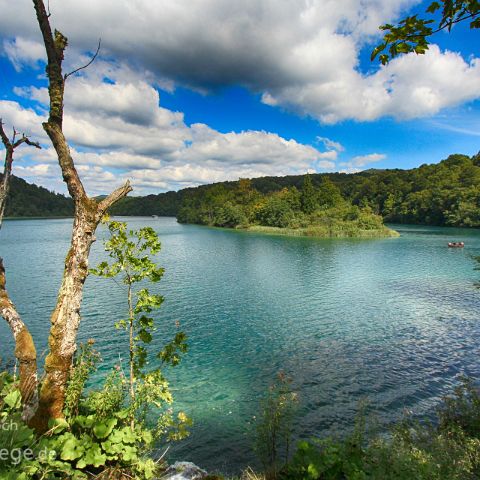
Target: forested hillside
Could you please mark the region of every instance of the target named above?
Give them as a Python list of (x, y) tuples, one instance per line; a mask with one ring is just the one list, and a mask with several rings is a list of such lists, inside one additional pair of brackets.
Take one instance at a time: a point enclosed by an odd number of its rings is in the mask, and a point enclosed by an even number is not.
[[(425, 165), (409, 170), (369, 170), (353, 174), (340, 173), (311, 175), (313, 185), (318, 188), (326, 176), (337, 186), (346, 200), (360, 206), (370, 206), (373, 211), (383, 216), (386, 222), (476, 227), (480, 227), (480, 153), (472, 157), (457, 154), (450, 156), (438, 164)], [(181, 207), (212, 195), (217, 189), (235, 190), (238, 186), (238, 182), (224, 182), (145, 197), (127, 198), (115, 207), (114, 212), (118, 214), (131, 215), (177, 215)], [(302, 188), (304, 175), (279, 177), (267, 177), (252, 179), (251, 186), (260, 193), (265, 194), (291, 187)]]
[(60, 194), (56, 194), (34, 184), (30, 184), (20, 178), (13, 176), (11, 179), (11, 185), (5, 215), (7, 217), (58, 217), (73, 216), (73, 203), (71, 199)]
[[(311, 179), (314, 187), (318, 188), (322, 183), (322, 179), (326, 177), (339, 188), (343, 198), (355, 205), (368, 206), (388, 222), (417, 224), (480, 227), (480, 153), (472, 157), (457, 154), (450, 156), (438, 164), (425, 165), (409, 170), (369, 170), (353, 174), (338, 173), (326, 174), (312, 174)], [(112, 209), (112, 213), (118, 215), (143, 215), (176, 216), (182, 207), (212, 195), (217, 189), (234, 190), (238, 187), (238, 182), (223, 182), (220, 183), (141, 197), (128, 197), (124, 199)], [(54, 194), (43, 188), (31, 185), (19, 178), (14, 178), (7, 210), (7, 216), (63, 216), (72, 214), (72, 202), (62, 195)], [(251, 186), (262, 195), (292, 187), (301, 189), (304, 175), (296, 176), (252, 178)]]

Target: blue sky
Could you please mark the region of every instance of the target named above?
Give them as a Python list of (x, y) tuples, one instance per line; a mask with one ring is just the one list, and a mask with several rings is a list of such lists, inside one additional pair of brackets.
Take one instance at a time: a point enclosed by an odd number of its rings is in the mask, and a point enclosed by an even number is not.
[[(233, 4), (225, 0), (138, 0), (135, 11), (128, 0), (50, 0), (52, 24), (69, 37), (70, 45), (65, 63), (66, 72), (85, 62), (100, 36), (102, 40), (101, 56), (90, 68), (67, 82), (65, 104), (65, 131), (80, 172), (91, 194), (103, 193), (130, 177), (137, 195), (242, 177), (333, 171), (353, 172), (370, 168), (406, 168), (437, 162), (453, 153), (476, 154), (480, 149), (480, 50), (477, 31), (470, 31), (467, 25), (457, 25), (451, 34), (438, 33), (426, 56), (410, 55), (398, 58), (384, 68), (370, 61), (370, 51), (380, 39), (378, 24), (392, 22), (413, 11), (422, 11), (429, 3), (412, 0), (247, 0)], [(53, 150), (41, 128), (46, 106), (43, 50), (30, 0), (18, 0), (14, 8), (8, 0), (0, 0), (2, 37), (0, 47), (0, 114), (5, 124), (26, 132), (45, 146), (41, 152), (27, 148), (17, 152), (15, 173), (33, 182), (64, 193)]]

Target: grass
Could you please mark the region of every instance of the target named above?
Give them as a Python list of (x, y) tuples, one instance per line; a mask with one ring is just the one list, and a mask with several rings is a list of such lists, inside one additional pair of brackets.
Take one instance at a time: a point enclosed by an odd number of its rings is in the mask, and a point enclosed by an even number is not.
[(347, 222), (343, 225), (338, 224), (331, 226), (314, 226), (295, 228), (289, 228), (271, 227), (259, 225), (246, 226), (243, 230), (251, 232), (279, 235), (312, 237), (325, 238), (381, 238), (398, 237), (401, 235), (394, 230), (384, 226), (380, 228), (372, 229), (361, 229)]

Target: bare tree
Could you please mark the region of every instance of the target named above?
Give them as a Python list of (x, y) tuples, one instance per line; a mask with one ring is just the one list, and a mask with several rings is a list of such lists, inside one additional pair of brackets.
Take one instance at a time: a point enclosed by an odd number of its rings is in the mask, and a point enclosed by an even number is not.
[(51, 326), (49, 338), (49, 352), (45, 361), (45, 377), (40, 388), (39, 407), (32, 421), (32, 425), (40, 431), (46, 428), (48, 419), (63, 417), (65, 389), (76, 346), (77, 333), (80, 321), (80, 308), (84, 285), (88, 272), (88, 257), (96, 229), (108, 208), (129, 193), (132, 189), (128, 181), (100, 202), (88, 197), (77, 171), (62, 129), (65, 81), (69, 75), (62, 72), (62, 66), (65, 50), (68, 44), (67, 39), (63, 34), (56, 30), (52, 33), (49, 18), (43, 0), (33, 0), (37, 18), (47, 55), (47, 73), (49, 84), (48, 88), (50, 103), (48, 122), (43, 123), (43, 127), (50, 139), (56, 151), (63, 178), (74, 202), (75, 210), (70, 249), (66, 257), (62, 283), (58, 294), (57, 303), (51, 317)]
[[(0, 314), (6, 321), (12, 331), (15, 343), (15, 354), (19, 367), (20, 389), (22, 397), (24, 419), (30, 420), (38, 407), (38, 399), (37, 386), (38, 382), (35, 346), (31, 334), (18, 313), (14, 304), (10, 298), (6, 289), (6, 276), (2, 258), (0, 258)], [(5, 208), (10, 186), (14, 150), (23, 143), (40, 148), (39, 144), (30, 140), (24, 134), (17, 139), (18, 134), (14, 128), (12, 141), (10, 140), (4, 130), (2, 121), (0, 118), (0, 136), (5, 149), (5, 161), (3, 175), (0, 185), (0, 229), (2, 224)]]
[[(67, 44), (67, 38), (56, 30), (52, 33), (50, 22), (43, 0), (33, 0), (34, 6), (47, 55), (47, 65), (46, 69), (49, 85), (48, 89), (50, 102), (48, 120), (42, 125), (52, 143), (57, 155), (63, 178), (74, 203), (74, 217), (70, 248), (66, 257), (62, 282), (58, 294), (56, 306), (51, 316), (48, 354), (45, 360), (45, 374), (40, 386), (37, 409), (27, 411), (30, 425), (40, 432), (45, 431), (51, 418), (62, 418), (66, 386), (76, 346), (77, 333), (80, 321), (80, 309), (84, 285), (88, 272), (88, 257), (97, 227), (109, 207), (129, 193), (132, 189), (128, 181), (101, 201), (88, 197), (75, 167), (68, 143), (63, 133), (63, 113), (65, 80), (79, 69), (63, 75), (62, 65)], [(20, 361), (20, 381), (36, 400), (37, 378), (35, 346), (32, 338), (8, 296), (5, 287), (5, 276), (3, 266), (0, 267), (0, 313), (8, 322), (13, 332), (16, 344), (15, 355)], [(7, 135), (2, 135), (7, 154), (6, 167), (7, 189), (13, 158), (13, 150), (21, 143), (31, 142), (24, 136), (16, 142), (9, 142)]]
[(41, 148), (38, 143), (32, 141), (24, 134), (17, 140), (18, 132), (13, 128), (13, 137), (11, 141), (5, 132), (2, 120), (0, 118), (0, 136), (5, 149), (5, 157), (3, 177), (0, 186), (0, 227), (1, 229), (6, 203), (10, 186), (10, 181), (12, 169), (14, 150), (22, 144), (25, 143), (29, 145), (34, 146), (37, 148)]

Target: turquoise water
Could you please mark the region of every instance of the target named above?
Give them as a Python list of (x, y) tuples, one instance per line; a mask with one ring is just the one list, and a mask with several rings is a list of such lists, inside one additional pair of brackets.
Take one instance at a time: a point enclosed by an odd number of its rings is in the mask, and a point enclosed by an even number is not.
[[(158, 259), (167, 271), (157, 288), (167, 299), (159, 312), (159, 341), (172, 335), (178, 319), (189, 337), (190, 350), (181, 365), (169, 373), (179, 406), (191, 415), (195, 422), (191, 438), (173, 450), (173, 456), (194, 461), (209, 469), (234, 470), (254, 462), (252, 421), (258, 410), (259, 399), (280, 369), (289, 374), (302, 402), (297, 427), (299, 437), (343, 433), (350, 427), (359, 401), (367, 396), (380, 420), (386, 422), (399, 417), (406, 408), (420, 414), (427, 413), (464, 373), (480, 379), (480, 292), (472, 286), (480, 276), (471, 257), (480, 254), (480, 231), (439, 228), (398, 226), (401, 238), (376, 240), (329, 240), (261, 235), (177, 224), (174, 218), (136, 218), (127, 220), (134, 229), (149, 224), (159, 232), (164, 247)], [(6, 221), (0, 235), (0, 255), (4, 256), (8, 278), (8, 289), (38, 342), (38, 351), (43, 352), (47, 339), (50, 315), (60, 281), (63, 261), (68, 245), (72, 220)], [(117, 361), (125, 341), (111, 327), (126, 309), (121, 289), (112, 281), (89, 277), (86, 284), (80, 339), (95, 338), (107, 365)], [(0, 323), (0, 353), (8, 364), (13, 346), (7, 328)], [(104, 258), (100, 240), (92, 250), (91, 266)], [(447, 241), (465, 241), (466, 249), (447, 249)]]

